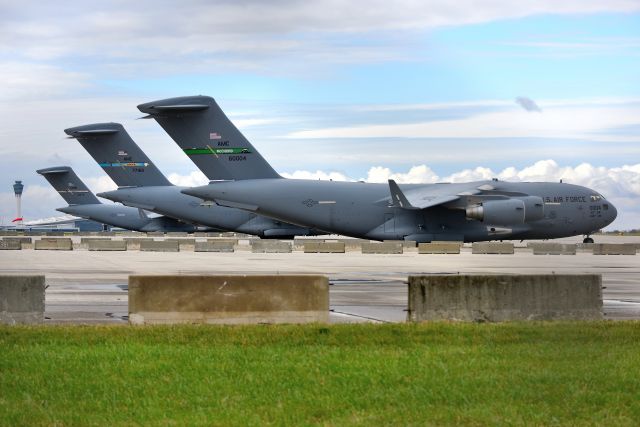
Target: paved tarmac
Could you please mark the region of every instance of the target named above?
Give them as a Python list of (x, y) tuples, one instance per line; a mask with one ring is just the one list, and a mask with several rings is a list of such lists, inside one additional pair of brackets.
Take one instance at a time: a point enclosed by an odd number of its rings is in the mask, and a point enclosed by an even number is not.
[[(406, 318), (407, 294), (406, 280), (409, 275), (424, 274), (504, 274), (581, 273), (603, 274), (605, 319), (640, 319), (640, 256), (599, 256), (581, 252), (576, 255), (534, 255), (525, 248), (518, 249), (514, 255), (473, 255), (468, 247), (459, 255), (419, 255), (414, 251), (398, 255), (380, 255), (351, 252), (344, 254), (308, 254), (297, 252), (286, 254), (256, 254), (246, 251), (231, 253), (196, 253), (192, 252), (160, 253), (131, 251), (123, 252), (100, 252), (81, 250), (67, 251), (1, 251), (0, 256), (0, 274), (42, 274), (46, 276), (46, 317), (48, 323), (127, 323), (127, 277), (132, 274), (321, 274), (330, 278), (331, 322), (403, 322)], [(598, 240), (609, 242), (640, 243), (640, 238), (608, 238)], [(562, 242), (576, 242), (576, 239), (563, 239)]]

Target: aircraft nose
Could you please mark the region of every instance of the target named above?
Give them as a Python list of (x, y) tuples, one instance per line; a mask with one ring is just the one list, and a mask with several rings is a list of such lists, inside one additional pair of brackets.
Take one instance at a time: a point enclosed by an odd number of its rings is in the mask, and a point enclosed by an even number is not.
[(608, 205), (609, 205), (607, 213), (607, 225), (611, 224), (617, 217), (617, 210), (615, 206), (611, 203), (609, 201)]

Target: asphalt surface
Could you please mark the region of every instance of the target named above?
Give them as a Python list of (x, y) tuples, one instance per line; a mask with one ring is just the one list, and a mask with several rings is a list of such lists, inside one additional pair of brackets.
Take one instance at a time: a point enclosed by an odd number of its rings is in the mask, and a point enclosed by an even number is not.
[[(599, 256), (581, 252), (576, 255), (534, 255), (527, 248), (517, 248), (514, 255), (487, 255), (471, 254), (470, 248), (463, 248), (461, 255), (419, 255), (415, 250), (399, 255), (362, 254), (358, 252), (348, 252), (344, 254), (307, 254), (300, 252), (285, 254), (255, 254), (242, 249), (233, 253), (159, 253), (133, 251), (121, 252), (101, 252), (81, 250), (67, 251), (1, 251), (0, 256), (0, 274), (44, 274), (47, 282), (45, 318), (47, 323), (127, 323), (127, 291), (128, 275), (135, 274), (321, 274), (329, 276), (331, 322), (401, 322), (406, 320), (407, 294), (406, 280), (409, 275), (428, 274), (510, 274), (579, 273), (603, 274), (604, 318), (615, 319), (640, 319), (640, 256)], [(640, 242), (640, 238), (623, 239), (607, 237), (600, 242)], [(576, 242), (566, 238), (563, 242)]]

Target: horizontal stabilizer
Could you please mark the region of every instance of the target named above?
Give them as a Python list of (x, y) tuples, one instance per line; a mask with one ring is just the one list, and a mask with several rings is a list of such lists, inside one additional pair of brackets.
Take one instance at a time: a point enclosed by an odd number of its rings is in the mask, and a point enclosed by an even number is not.
[(41, 175), (56, 174), (64, 174), (68, 173), (72, 170), (70, 167), (66, 167), (62, 166), (64, 167), (55, 167), (37, 170), (36, 172)]
[(99, 135), (114, 134), (120, 131), (117, 129), (89, 129), (87, 130), (80, 130), (76, 132), (77, 134), (84, 135)]
[(69, 136), (75, 138), (79, 138), (97, 136), (104, 136), (116, 134), (123, 129), (122, 125), (117, 123), (110, 122), (108, 123), (96, 123), (92, 124), (73, 127), (65, 129), (64, 132)]
[[(196, 111), (200, 111), (209, 108), (209, 106), (205, 104), (186, 104), (182, 105), (166, 105), (148, 106), (149, 110), (153, 110), (163, 112), (171, 112)], [(151, 115), (153, 113), (149, 111)]]
[(437, 195), (426, 193), (423, 189), (411, 190), (406, 193), (402, 192), (402, 191), (394, 180), (389, 180), (390, 192), (391, 192), (392, 206), (414, 210), (424, 209), (440, 205), (460, 199), (458, 195)]

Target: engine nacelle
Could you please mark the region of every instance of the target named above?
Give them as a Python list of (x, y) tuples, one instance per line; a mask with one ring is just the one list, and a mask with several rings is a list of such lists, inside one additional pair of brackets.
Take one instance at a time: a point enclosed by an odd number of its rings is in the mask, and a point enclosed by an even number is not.
[(541, 197), (535, 196), (528, 196), (520, 198), (525, 204), (525, 222), (530, 222), (539, 220), (544, 218), (544, 203)]
[(493, 225), (508, 225), (521, 224), (525, 222), (525, 202), (519, 199), (509, 199), (505, 200), (491, 200), (475, 205), (466, 207), (466, 214), (467, 218), (474, 219)]

